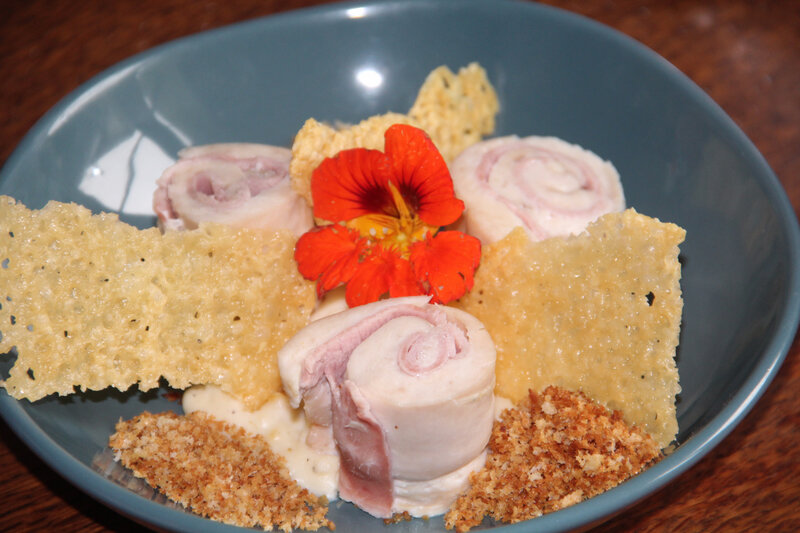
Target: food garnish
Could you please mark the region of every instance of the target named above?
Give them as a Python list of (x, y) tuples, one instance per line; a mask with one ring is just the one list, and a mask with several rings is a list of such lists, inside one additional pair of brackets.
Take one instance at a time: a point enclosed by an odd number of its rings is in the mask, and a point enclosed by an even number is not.
[(582, 235), (532, 242), (520, 227), (503, 239), (485, 247), (473, 290), (455, 304), (482, 321), (497, 345), (497, 394), (516, 402), (526, 397), (530, 388), (538, 392), (551, 385), (582, 391), (594, 400), (623, 413), (627, 422), (639, 425), (665, 447), (673, 440), (678, 430), (675, 401), (680, 388), (674, 356), (678, 344), (682, 307), (678, 245), (683, 241), (686, 232), (675, 224), (665, 223), (630, 210), (608, 214), (593, 222)]
[(384, 131), (393, 124), (410, 124), (427, 132), (448, 164), (466, 147), (494, 132), (495, 116), (499, 109), (498, 97), (483, 68), (478, 63), (471, 63), (455, 73), (445, 66), (441, 66), (430, 72), (420, 89), (413, 105), (408, 114), (392, 112), (367, 118), (355, 125), (340, 125), (332, 126), (309, 118), (297, 133), (292, 148), (292, 159), (290, 165), (290, 174), (293, 188), (310, 203), (312, 202), (310, 187), (312, 173), (326, 157), (331, 157), (343, 150), (354, 148), (382, 149), (384, 144)]
[(171, 499), (198, 514), (215, 520), (244, 527), (260, 526), (271, 530), (274, 526), (286, 532), (298, 528), (315, 531), (321, 527), (336, 528), (326, 516), (328, 509), (327, 501), (302, 488), (291, 478), (282, 458), (271, 450), (267, 440), (233, 425), (218, 421), (200, 411), (183, 417), (169, 411), (155, 414), (145, 412), (130, 420), (119, 422), (108, 442), (121, 463)]
[(420, 89), (413, 105), (407, 115), (430, 135), (445, 159), (449, 163), (467, 147), (479, 141), (485, 136), (494, 133), (496, 115), (499, 110), (499, 104), (496, 92), (482, 66), (474, 62), (454, 72), (442, 65), (430, 72)]
[(612, 488), (642, 471), (662, 456), (657, 442), (640, 428), (625, 423), (618, 411), (611, 411), (592, 401), (585, 394), (551, 386), (540, 393), (531, 392), (513, 408), (505, 410), (493, 428), (486, 467), (471, 477), (472, 486), (453, 505), (445, 517), (446, 528), (462, 533), (480, 524), (485, 515), (504, 523), (513, 523), (534, 518), (575, 504)]
[(311, 183), (315, 217), (331, 222), (304, 234), (298, 241), (295, 254), (300, 272), (308, 279), (317, 281), (317, 291), (319, 296), (341, 285), (346, 285), (346, 301), (351, 307), (376, 301), (385, 294), (394, 297), (428, 294), (434, 303), (447, 303), (461, 297), (472, 285), (474, 272), (480, 260), (480, 240), (457, 231), (440, 231), (440, 227), (455, 222), (463, 212), (463, 203), (455, 197), (449, 171), (445, 162), (428, 136), (421, 130), (412, 126), (396, 124), (386, 129), (384, 151), (357, 148), (343, 151), (323, 161), (313, 174)]
[(0, 383), (13, 397), (36, 400), (53, 393), (68, 395), (80, 390), (99, 390), (113, 386), (123, 391), (136, 384), (143, 391), (158, 387), (162, 375), (174, 389), (201, 383), (216, 383), (255, 410), (282, 388), (275, 356), (284, 343), (307, 322), (315, 301), (313, 284), (300, 277), (292, 257), (295, 238), (289, 233), (234, 228), (218, 224), (202, 224), (198, 230), (161, 233), (155, 228), (142, 230), (121, 222), (115, 214), (92, 215), (88, 209), (74, 204), (51, 202), (41, 210), (30, 210), (10, 197), (0, 197), (0, 324), (0, 355), (16, 347), (19, 354), (7, 380)]

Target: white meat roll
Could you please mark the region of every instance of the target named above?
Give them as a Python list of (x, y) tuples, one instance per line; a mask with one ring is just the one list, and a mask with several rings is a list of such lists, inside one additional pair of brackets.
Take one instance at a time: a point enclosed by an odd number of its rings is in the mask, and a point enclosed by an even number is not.
[(456, 195), (465, 203), (463, 221), (465, 231), (477, 237), (485, 244), (501, 239), (517, 226), (522, 226), (533, 241), (579, 233), (591, 222), (606, 213), (625, 210), (625, 200), (619, 175), (613, 165), (587, 150), (554, 137), (527, 137), (507, 136), (480, 142), (464, 150), (452, 163), (451, 170)]
[(161, 228), (165, 230), (195, 229), (200, 222), (216, 222), (238, 227), (262, 229), (288, 229), (299, 237), (313, 226), (313, 212), (304, 199), (291, 188), (288, 170), (291, 154), (289, 149), (275, 146), (243, 143), (224, 143), (187, 148), (181, 151), (177, 162), (166, 170), (158, 180), (153, 203)]
[(316, 425), (317, 443), (325, 445), (319, 435), (327, 432), (340, 454), (339, 495), (375, 516), (386, 518), (405, 511), (414, 516), (431, 516), (443, 513), (468, 485), (468, 475), (483, 466), (494, 417), (495, 346), (482, 324), (475, 317), (456, 309), (428, 303), (428, 296), (390, 299), (361, 306), (312, 322), (288, 342), (278, 355), (284, 388), (293, 406), (303, 405), (309, 422)]

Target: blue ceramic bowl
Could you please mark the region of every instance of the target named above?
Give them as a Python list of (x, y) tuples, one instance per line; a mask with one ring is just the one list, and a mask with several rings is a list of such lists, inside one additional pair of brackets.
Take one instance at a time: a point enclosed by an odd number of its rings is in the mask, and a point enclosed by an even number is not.
[[(574, 507), (506, 528), (510, 531), (554, 531), (588, 527), (612, 516), (676, 478), (723, 439), (755, 403), (778, 370), (796, 331), (800, 301), (799, 235), (795, 215), (776, 177), (748, 139), (707, 95), (663, 59), (625, 36), (584, 18), (535, 4), (462, 0), (449, 2), (405, 1), (340, 4), (256, 20), (178, 40), (129, 59), (86, 83), (46, 115), (29, 133), (1, 172), (0, 191), (36, 208), (50, 199), (79, 202), (97, 211), (120, 211), (122, 219), (143, 227), (155, 223), (149, 207), (154, 180), (184, 146), (218, 142), (245, 141), (287, 145), (306, 118), (353, 121), (390, 110), (406, 112), (427, 72), (444, 63), (454, 69), (475, 60), (484, 65), (502, 104), (496, 134), (553, 135), (581, 145), (611, 160), (621, 173), (628, 203), (640, 212), (682, 225), (688, 232), (682, 249), (685, 308), (678, 362), (683, 390), (678, 400), (679, 447), (664, 460), (622, 486)], [(37, 402), (15, 401), (0, 391), (0, 411), (14, 431), (53, 468), (89, 494), (122, 513), (155, 528), (180, 531), (234, 531), (232, 527), (208, 521), (141, 496), (107, 479), (90, 465), (104, 448), (116, 421), (149, 410), (174, 409), (156, 392), (98, 392)], [(331, 507), (339, 531), (385, 531), (383, 523), (342, 502)], [(441, 518), (392, 525), (396, 532), (443, 530)], [(359, 72), (370, 72), (381, 84), (360, 84)], [(5, 376), (11, 363), (4, 357), (0, 376)]]

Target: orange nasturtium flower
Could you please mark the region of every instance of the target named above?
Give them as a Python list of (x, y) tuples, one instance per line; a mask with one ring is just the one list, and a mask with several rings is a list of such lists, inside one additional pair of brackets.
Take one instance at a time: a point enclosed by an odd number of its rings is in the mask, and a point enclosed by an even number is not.
[(464, 209), (464, 203), (455, 197), (451, 178), (446, 163), (426, 133), (416, 127), (395, 124), (386, 131), (384, 152), (360, 148), (341, 151), (334, 157), (325, 159), (312, 173), (311, 186), (315, 217), (332, 223), (308, 231), (297, 242), (295, 256), (300, 273), (308, 279), (317, 281), (317, 292), (320, 297), (333, 288), (346, 284), (346, 301), (351, 307), (375, 301), (387, 294), (391, 297), (429, 294), (432, 302), (446, 303), (459, 298), (473, 286), (473, 274), (479, 263), (481, 246), (478, 239), (458, 231), (440, 231), (441, 227), (456, 221)]

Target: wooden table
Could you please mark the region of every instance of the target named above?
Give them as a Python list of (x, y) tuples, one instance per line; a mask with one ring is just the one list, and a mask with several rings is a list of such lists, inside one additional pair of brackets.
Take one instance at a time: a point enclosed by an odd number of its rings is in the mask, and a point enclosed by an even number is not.
[[(628, 0), (547, 0), (552, 4), (583, 14), (623, 31), (663, 55), (711, 95), (755, 143), (781, 180), (797, 213), (800, 208), (800, 3), (795, 0), (754, 1)], [(85, 80), (126, 57), (174, 38), (242, 20), (319, 3), (311, 0), (122, 0), (118, 1), (2, 0), (0, 4), (0, 163), (5, 161), (27, 130), (54, 104)], [(800, 461), (796, 452), (800, 436), (800, 344), (796, 338), (785, 364), (758, 404), (730, 436), (689, 472), (616, 519), (600, 527), (599, 531), (800, 531)], [(141, 528), (88, 497), (54, 473), (0, 422), (0, 531), (135, 531)]]

